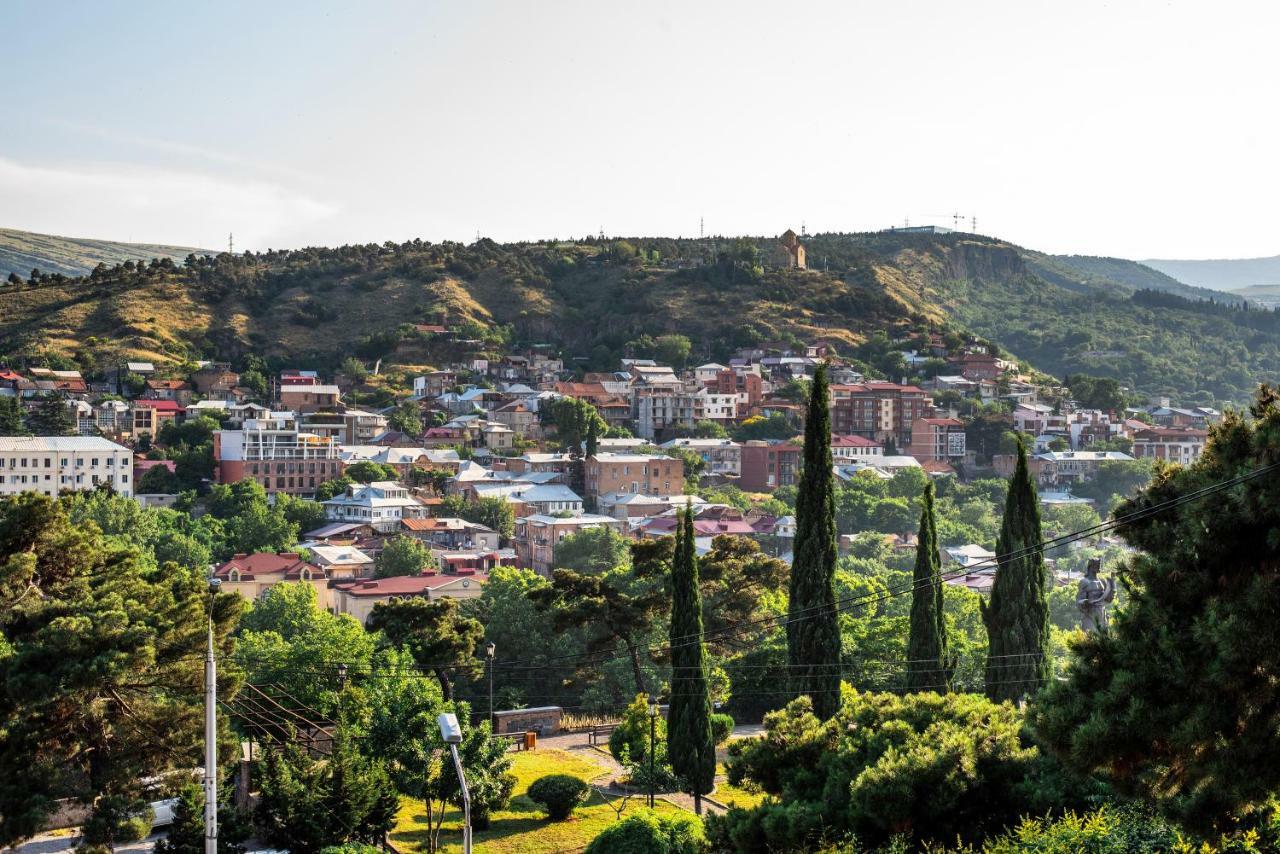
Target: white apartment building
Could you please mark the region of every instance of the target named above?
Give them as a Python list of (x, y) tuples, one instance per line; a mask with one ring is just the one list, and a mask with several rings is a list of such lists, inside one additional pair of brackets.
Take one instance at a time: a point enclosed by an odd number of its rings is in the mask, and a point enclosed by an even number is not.
[(76, 436), (71, 437), (0, 437), (0, 495), (15, 495), (25, 491), (33, 491), (56, 497), (61, 490), (91, 490), (102, 484), (110, 484), (121, 496), (132, 497), (133, 451), (101, 437)]
[(399, 530), (401, 519), (419, 519), (429, 515), (425, 506), (410, 494), (406, 487), (392, 481), (377, 481), (367, 484), (351, 484), (344, 493), (323, 502), (327, 520), (334, 522), (351, 522), (368, 524), (381, 533), (389, 533)]
[(246, 419), (241, 430), (221, 430), (213, 432), (213, 449), (216, 481), (220, 483), (231, 483), (247, 478), (258, 480), (269, 494), (280, 492), (309, 497), (320, 483), (337, 478), (342, 472), (342, 462), (337, 444), (332, 439), (300, 430), (293, 412), (271, 412), (262, 417)]

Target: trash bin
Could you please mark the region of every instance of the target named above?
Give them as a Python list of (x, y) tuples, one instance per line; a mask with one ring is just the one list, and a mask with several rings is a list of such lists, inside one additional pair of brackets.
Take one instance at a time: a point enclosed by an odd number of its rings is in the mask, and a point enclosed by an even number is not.
[(527, 751), (536, 749), (537, 741), (537, 732), (532, 730), (528, 730), (525, 732), (524, 743), (524, 749)]

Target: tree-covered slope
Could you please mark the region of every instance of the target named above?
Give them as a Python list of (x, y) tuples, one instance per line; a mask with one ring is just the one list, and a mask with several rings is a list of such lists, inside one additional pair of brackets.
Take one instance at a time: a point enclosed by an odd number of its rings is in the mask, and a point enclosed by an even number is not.
[(120, 243), (111, 241), (64, 237), (0, 228), (0, 279), (14, 272), (25, 278), (33, 269), (70, 276), (88, 274), (99, 262), (112, 266), (128, 260), (147, 260), (160, 257), (180, 259), (190, 253), (204, 251), (183, 247), (149, 244)]
[[(807, 238), (810, 271), (786, 271), (760, 266), (774, 242), (764, 238), (685, 240), (639, 238), (577, 242), (365, 245), (126, 264), (73, 280), (55, 275), (0, 288), (0, 354), (13, 359), (53, 352), (72, 356), (89, 368), (127, 355), (176, 361), (197, 356), (235, 358), (250, 354), (326, 367), (353, 353), (411, 364), (429, 363), (475, 350), (495, 351), (508, 342), (552, 345), (581, 368), (609, 367), (637, 339), (675, 333), (691, 338), (694, 359), (725, 359), (735, 347), (757, 342), (826, 339), (846, 353), (880, 330), (896, 337), (950, 325), (984, 335), (1041, 370), (1057, 375), (1080, 371), (1116, 377), (1137, 390), (1210, 400), (1247, 401), (1256, 383), (1280, 376), (1280, 325), (1277, 316), (1081, 276), (1059, 281), (1045, 270), (1043, 256), (997, 240), (966, 235), (872, 234), (820, 234)], [(408, 324), (443, 320), (475, 343), (447, 343), (415, 333)]]

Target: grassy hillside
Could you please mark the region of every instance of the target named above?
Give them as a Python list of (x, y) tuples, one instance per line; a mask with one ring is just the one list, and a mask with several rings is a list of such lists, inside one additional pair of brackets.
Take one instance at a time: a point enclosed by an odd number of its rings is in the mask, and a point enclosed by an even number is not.
[[(807, 239), (810, 263), (822, 270), (788, 271), (761, 268), (758, 260), (773, 244), (765, 238), (687, 240), (649, 239), (499, 245), (485, 239), (472, 245), (407, 243), (202, 258), (190, 268), (164, 259), (145, 265), (127, 264), (77, 280), (54, 276), (0, 288), (0, 352), (12, 359), (58, 353), (91, 369), (130, 356), (165, 361), (214, 356), (237, 359), (253, 352), (276, 362), (331, 366), (352, 353), (407, 364), (430, 364), (476, 351), (497, 351), (508, 343), (549, 344), (583, 368), (603, 368), (644, 339), (677, 332), (693, 340), (693, 359), (725, 358), (738, 346), (764, 341), (828, 339), (842, 352), (853, 353), (876, 332), (905, 335), (931, 328), (962, 328), (987, 337), (1056, 376), (1078, 371), (1114, 376), (1142, 392), (1170, 391), (1185, 399), (1246, 401), (1257, 381), (1280, 374), (1280, 323), (1272, 312), (1246, 311), (1078, 274), (1055, 282), (1040, 255), (1000, 241), (968, 235), (898, 235), (878, 233), (816, 235)], [(443, 319), (478, 343), (451, 343), (416, 334), (408, 324)]]
[(1254, 285), (1269, 285), (1280, 284), (1280, 255), (1260, 258), (1236, 259), (1186, 260), (1155, 259), (1142, 261), (1142, 263), (1187, 283), (1214, 290), (1231, 291)]
[(201, 253), (205, 250), (163, 245), (122, 243), (100, 240), (61, 237), (0, 228), (0, 279), (14, 272), (25, 278), (34, 268), (46, 273), (59, 273), (66, 276), (85, 275), (101, 262), (111, 266), (132, 260), (166, 257), (179, 260), (193, 252)]

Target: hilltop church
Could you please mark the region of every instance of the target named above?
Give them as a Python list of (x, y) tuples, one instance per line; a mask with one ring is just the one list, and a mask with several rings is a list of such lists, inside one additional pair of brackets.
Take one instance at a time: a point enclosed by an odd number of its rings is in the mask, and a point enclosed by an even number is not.
[(794, 231), (788, 228), (783, 234), (770, 255), (771, 264), (776, 267), (787, 269), (806, 269), (806, 253), (805, 248)]

